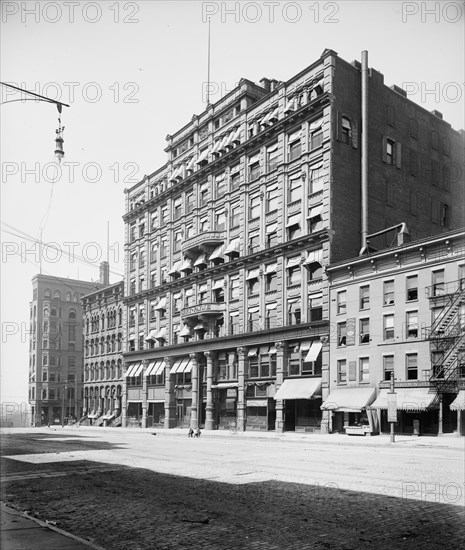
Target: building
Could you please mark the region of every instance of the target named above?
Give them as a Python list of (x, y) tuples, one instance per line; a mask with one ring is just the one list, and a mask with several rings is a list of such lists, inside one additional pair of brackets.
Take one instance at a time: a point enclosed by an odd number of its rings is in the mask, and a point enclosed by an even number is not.
[(83, 358), (81, 297), (99, 287), (98, 283), (88, 282), (39, 274), (32, 279), (33, 299), (30, 305), (29, 395), (29, 400), (33, 424), (37, 426), (54, 423), (62, 423), (66, 420), (78, 420), (82, 412), (82, 368)]
[(452, 198), (462, 196), (464, 174), (444, 170), (463, 162), (463, 132), (455, 132), (438, 112), (430, 113), (406, 98), (401, 88), (384, 86), (382, 74), (359, 62), (347, 63), (333, 51), (325, 50), (319, 59), (285, 83), (264, 78), (259, 85), (242, 78), (237, 88), (167, 138), (167, 163), (126, 191), (126, 289), (128, 347), (124, 354), (127, 403), (122, 422), (145, 426), (204, 426), (208, 429), (236, 426), (240, 429), (315, 431), (328, 429), (321, 412), (322, 397), (329, 387), (329, 305), (325, 266), (387, 244), (376, 233), (392, 226), (389, 238), (399, 243), (405, 239), (407, 225), (413, 239), (438, 234), (464, 225), (464, 203)]
[(84, 354), (83, 385), (83, 417), (80, 422), (89, 425), (106, 425), (117, 426), (121, 425), (124, 389), (122, 373), (123, 369), (122, 355), (124, 335), (123, 331), (124, 307), (123, 303), (124, 291), (124, 281), (109, 285), (109, 266), (108, 262), (102, 262), (100, 278), (101, 288), (82, 297)]
[(330, 382), (329, 395), (324, 395), (323, 410), (330, 412), (326, 417), (329, 431), (342, 431), (364, 423), (368, 432), (390, 432), (387, 413), (392, 374), (397, 395), (397, 420), (396, 429), (397, 433), (434, 435), (455, 432), (465, 434), (461, 412), (465, 406), (465, 230), (459, 230), (333, 264), (327, 269), (330, 292), (331, 335), (330, 340)]

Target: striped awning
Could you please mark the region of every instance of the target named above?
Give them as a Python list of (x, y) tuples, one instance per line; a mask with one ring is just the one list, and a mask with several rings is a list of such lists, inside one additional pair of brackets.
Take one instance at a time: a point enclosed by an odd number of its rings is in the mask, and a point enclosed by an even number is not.
[(304, 360), (304, 362), (312, 362), (316, 361), (321, 351), (322, 347), (322, 343), (318, 341), (313, 341), (311, 346)]
[(192, 368), (191, 364), (190, 366), (191, 361), (190, 357), (183, 357), (178, 359), (177, 359), (171, 368), (170, 373), (171, 374), (180, 374), (184, 372), (189, 372)]
[(319, 394), (321, 388), (322, 378), (318, 377), (319, 378), (306, 378), (286, 379), (277, 391), (274, 397), (275, 400), (296, 399), (311, 399), (315, 397)]
[(372, 387), (366, 388), (341, 388), (332, 390), (330, 394), (321, 407), (322, 410), (333, 410), (343, 412), (360, 412), (360, 411), (373, 403), (376, 393), (376, 389)]
[(153, 376), (161, 374), (165, 366), (165, 364), (164, 359), (159, 359), (157, 360), (151, 361), (146, 371), (145, 376)]
[(462, 410), (460, 411), (465, 410), (465, 390), (461, 389), (463, 390), (459, 390), (459, 392), (455, 400), (451, 403), (450, 408), (450, 410), (457, 410), (455, 411)]
[(142, 362), (135, 362), (137, 363), (130, 364), (126, 372), (125, 377), (135, 377), (139, 376), (143, 368), (143, 366)]
[[(407, 388), (395, 388), (396, 399), (397, 403), (397, 409), (411, 411), (425, 411), (430, 407), (436, 404), (437, 399), (437, 395), (436, 391), (432, 390), (428, 387), (411, 387)], [(371, 406), (373, 408), (388, 409), (388, 394), (391, 392), (387, 389), (381, 389), (377, 398)]]

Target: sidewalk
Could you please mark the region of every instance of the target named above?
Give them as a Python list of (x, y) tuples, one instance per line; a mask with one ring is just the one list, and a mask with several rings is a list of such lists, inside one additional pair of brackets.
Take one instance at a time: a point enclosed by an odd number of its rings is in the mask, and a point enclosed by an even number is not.
[[(410, 447), (447, 448), (460, 450), (465, 452), (465, 437), (452, 434), (448, 434), (441, 436), (415, 436), (395, 435), (395, 443), (390, 443), (390, 436), (386, 434), (371, 436), (353, 436), (337, 433), (330, 434), (300, 433), (291, 432), (279, 433), (268, 431), (259, 432), (255, 431), (233, 432), (229, 430), (207, 430), (203, 429), (201, 437), (210, 439), (221, 438), (228, 438), (238, 440), (256, 439), (278, 441), (286, 443), (299, 443), (323, 445), (356, 446), (362, 447), (369, 446), (384, 447), (395, 446)], [(124, 428), (120, 427), (114, 428), (106, 427), (76, 426), (60, 427), (20, 428), (1, 429), (0, 434), (19, 433), (25, 430), (37, 433), (65, 433), (69, 435), (80, 433), (87, 435), (105, 433), (136, 435), (141, 434), (155, 434), (161, 437), (187, 437), (188, 430), (183, 428), (164, 429), (155, 427), (149, 428)]]
[(31, 517), (24, 513), (13, 509), (1, 503), (1, 523), (0, 546), (3, 550), (87, 550), (91, 548), (95, 550), (105, 550), (104, 548), (79, 538), (43, 521)]

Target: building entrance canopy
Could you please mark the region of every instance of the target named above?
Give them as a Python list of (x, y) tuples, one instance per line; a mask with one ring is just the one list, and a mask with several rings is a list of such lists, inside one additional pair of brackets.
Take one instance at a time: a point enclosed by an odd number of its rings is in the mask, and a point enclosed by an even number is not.
[(310, 378), (286, 379), (277, 391), (274, 397), (275, 400), (296, 399), (310, 399), (318, 397), (321, 388), (322, 378)]
[(369, 388), (346, 388), (336, 389), (332, 391), (321, 407), (322, 410), (332, 410), (340, 412), (359, 412), (371, 404), (374, 400), (376, 393), (376, 389), (371, 387)]

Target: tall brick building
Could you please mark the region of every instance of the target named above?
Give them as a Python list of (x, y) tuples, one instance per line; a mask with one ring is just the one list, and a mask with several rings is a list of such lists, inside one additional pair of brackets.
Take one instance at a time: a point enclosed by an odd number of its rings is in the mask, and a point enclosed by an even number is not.
[[(418, 239), (464, 226), (463, 173), (453, 169), (463, 165), (464, 134), (453, 130), (438, 112), (430, 113), (406, 98), (402, 89), (385, 86), (382, 74), (358, 62), (348, 63), (327, 49), (318, 60), (286, 82), (263, 78), (258, 85), (243, 78), (235, 89), (167, 138), (167, 162), (126, 192), (126, 228), (127, 348), (124, 354), (127, 405), (123, 409), (123, 424), (222, 428), (324, 431), (328, 423), (322, 420), (322, 395), (329, 390), (329, 342), (332, 337), (325, 266), (393, 243), (401, 244), (408, 234)], [(392, 232), (375, 235), (389, 226)]]

